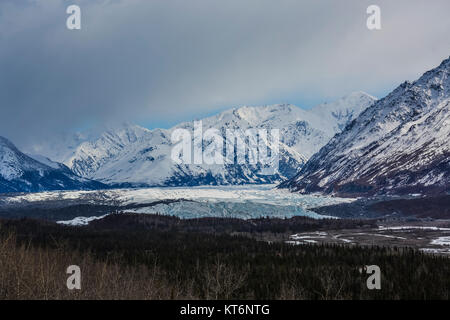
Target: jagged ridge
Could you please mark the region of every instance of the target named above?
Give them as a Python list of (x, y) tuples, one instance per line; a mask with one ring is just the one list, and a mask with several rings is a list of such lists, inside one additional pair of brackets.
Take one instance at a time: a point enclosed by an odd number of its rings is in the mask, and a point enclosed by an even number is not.
[(335, 102), (321, 105), (309, 110), (304, 110), (292, 105), (277, 105), (258, 107), (243, 107), (229, 110), (203, 120), (203, 129), (214, 128), (223, 132), (227, 129), (237, 129), (243, 131), (251, 128), (280, 129), (280, 157), (279, 170), (273, 175), (259, 175), (260, 166), (247, 164), (221, 165), (177, 165), (170, 158), (172, 146), (170, 139), (172, 131), (178, 128), (193, 129), (193, 122), (182, 123), (170, 129), (147, 130), (138, 126), (128, 125), (104, 132), (98, 139), (83, 142), (72, 152), (48, 152), (51, 159), (53, 154), (71, 154), (71, 156), (56, 160), (63, 162), (79, 175), (114, 185), (127, 186), (161, 186), (200, 185), (211, 184), (216, 185), (279, 182), (295, 175), (308, 158), (363, 110), (373, 103), (376, 99), (362, 92), (355, 92)]
[(279, 186), (289, 188), (295, 192), (309, 193), (314, 192), (334, 193), (340, 195), (406, 194), (407, 193), (432, 193), (449, 192), (450, 178), (450, 84), (449, 76), (450, 58), (445, 60), (436, 68), (427, 72), (414, 83), (405, 82), (384, 98), (380, 100), (366, 110), (348, 126), (342, 133), (338, 134), (305, 164), (301, 171), (293, 178)]

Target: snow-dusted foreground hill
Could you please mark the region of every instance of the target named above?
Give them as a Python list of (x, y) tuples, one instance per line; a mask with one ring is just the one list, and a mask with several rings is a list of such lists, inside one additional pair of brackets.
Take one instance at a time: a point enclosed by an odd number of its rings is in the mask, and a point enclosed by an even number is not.
[(239, 163), (218, 165), (196, 164), (176, 164), (171, 158), (172, 143), (171, 136), (173, 131), (181, 128), (193, 132), (193, 122), (182, 123), (170, 129), (160, 129), (150, 130), (134, 125), (126, 125), (106, 131), (94, 139), (92, 135), (77, 135), (72, 139), (67, 139), (62, 143), (52, 143), (40, 147), (39, 151), (54, 160), (64, 163), (76, 173), (84, 177), (93, 179), (109, 184), (125, 186), (162, 186), (252, 184), (280, 182), (295, 175), (307, 159), (320, 149), (335, 133), (339, 132), (362, 111), (375, 102), (375, 98), (363, 92), (355, 92), (337, 101), (317, 106), (310, 110), (305, 110), (292, 105), (279, 105), (235, 108), (201, 120), (204, 132), (211, 127), (223, 133), (228, 129), (243, 133), (248, 129), (280, 129), (279, 165), (273, 174), (268, 175), (260, 174), (260, 166), (247, 163)]
[(402, 194), (411, 193), (432, 194), (450, 192), (450, 57), (442, 62), (440, 66), (426, 73), (413, 83), (405, 82), (387, 96), (367, 109), (341, 133), (335, 136), (331, 141), (312, 157), (296, 176), (281, 185), (293, 191), (302, 193), (319, 192), (353, 195), (364, 194)]
[[(352, 199), (294, 194), (287, 191), (274, 189), (274, 185), (266, 185), (262, 186), (233, 186), (211, 187), (124, 189), (114, 190), (92, 191), (47, 192), (9, 196), (0, 196), (0, 210), (11, 208), (46, 208), (63, 207), (71, 205), (88, 204), (94, 205), (117, 206), (121, 211), (148, 214), (157, 213), (167, 215), (172, 215), (184, 218), (211, 217), (235, 217), (244, 219), (262, 217), (277, 217), (308, 216), (316, 218), (325, 217), (308, 210), (313, 207), (354, 201)], [(66, 223), (72, 224), (84, 224), (95, 218), (89, 217), (78, 217), (72, 221)]]

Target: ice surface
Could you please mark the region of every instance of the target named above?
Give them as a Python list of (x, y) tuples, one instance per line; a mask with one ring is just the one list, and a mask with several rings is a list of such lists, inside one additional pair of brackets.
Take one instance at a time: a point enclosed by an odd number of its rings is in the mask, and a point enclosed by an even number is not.
[(243, 202), (233, 201), (226, 202), (210, 201), (192, 202), (194, 201), (184, 201), (167, 204), (159, 204), (155, 206), (128, 210), (126, 211), (136, 213), (174, 215), (178, 217), (185, 218), (216, 217), (222, 217), (246, 219), (262, 217), (283, 218), (288, 218), (294, 216), (306, 216), (318, 219), (326, 217), (307, 210), (300, 206), (290, 205), (282, 206), (273, 204), (259, 203), (248, 200)]
[[(325, 217), (308, 210), (314, 207), (356, 201), (352, 199), (315, 195), (304, 195), (292, 193), (284, 189), (274, 189), (275, 185), (263, 185), (253, 186), (224, 186), (198, 187), (126, 189), (95, 191), (53, 192), (32, 193), (13, 196), (0, 196), (0, 206), (15, 206), (48, 203), (55, 201), (63, 202), (76, 200), (82, 203), (126, 206), (126, 212), (143, 213), (156, 213), (177, 216), (183, 218), (212, 217), (236, 217), (245, 219), (260, 217), (278, 217), (307, 216), (315, 218), (321, 218)], [(154, 202), (163, 200), (182, 200), (175, 202), (155, 205)]]

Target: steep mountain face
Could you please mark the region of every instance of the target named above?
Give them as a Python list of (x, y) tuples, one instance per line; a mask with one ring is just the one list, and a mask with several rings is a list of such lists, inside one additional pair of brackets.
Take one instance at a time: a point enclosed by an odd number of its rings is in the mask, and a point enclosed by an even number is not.
[(308, 193), (315, 192), (333, 193), (341, 195), (405, 194), (410, 193), (437, 193), (450, 191), (450, 82), (449, 78), (450, 58), (443, 61), (440, 66), (426, 73), (414, 83), (405, 82), (388, 95), (363, 112), (360, 116), (350, 123), (342, 133), (338, 134), (316, 154), (312, 157), (295, 177), (280, 185), (296, 192)]
[[(99, 138), (92, 141), (87, 141), (80, 144), (69, 157), (64, 158), (61, 160), (72, 169), (77, 175), (88, 177), (93, 177), (95, 173), (111, 162), (115, 162), (119, 159), (121, 155), (132, 152), (132, 146), (139, 147), (139, 145), (144, 144), (146, 139), (151, 136), (152, 131), (133, 125), (125, 124), (117, 130), (109, 130), (103, 133)], [(143, 150), (135, 150), (134, 151), (140, 152)]]
[[(172, 143), (171, 137), (174, 130), (182, 128), (192, 133), (194, 128), (194, 122), (182, 123), (170, 129), (161, 129), (149, 130), (133, 125), (127, 125), (104, 132), (99, 138), (82, 143), (72, 151), (58, 151), (47, 155), (51, 158), (63, 162), (78, 175), (110, 184), (124, 186), (153, 186), (210, 185), (275, 183), (294, 176), (312, 154), (313, 154), (363, 110), (372, 104), (376, 99), (362, 92), (355, 92), (333, 103), (320, 105), (310, 110), (304, 110), (292, 105), (277, 105), (258, 107), (244, 107), (228, 110), (217, 115), (202, 119), (203, 132), (210, 128), (218, 129), (224, 137), (227, 129), (234, 130), (242, 134), (248, 129), (280, 129), (279, 166), (269, 175), (260, 164), (240, 163), (218, 165), (196, 164), (176, 164), (171, 158)], [(267, 141), (267, 150), (274, 150), (271, 142)], [(209, 142), (205, 141), (200, 148), (205, 149)], [(69, 154), (71, 156), (57, 157), (62, 154)]]
[(21, 152), (7, 139), (0, 137), (0, 193), (11, 192), (33, 192), (55, 190), (61, 190), (84, 189), (88, 190), (105, 188), (105, 184), (79, 177), (72, 173), (65, 165), (52, 162), (45, 164), (38, 161), (28, 156)]
[(283, 143), (301, 153), (304, 157), (308, 159), (330, 140), (335, 134), (340, 132), (355, 118), (364, 110), (373, 104), (377, 99), (363, 92), (354, 92), (334, 102), (321, 104), (316, 106), (310, 110), (306, 111), (294, 106), (290, 106), (296, 111), (290, 112), (279, 112), (285, 115), (276, 125), (280, 128), (280, 137)]

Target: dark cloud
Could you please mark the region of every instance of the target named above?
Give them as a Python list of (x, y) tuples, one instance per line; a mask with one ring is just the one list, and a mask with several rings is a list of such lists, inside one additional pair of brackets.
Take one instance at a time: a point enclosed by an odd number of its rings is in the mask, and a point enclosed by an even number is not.
[[(382, 31), (370, 31), (365, 27), (366, 9), (373, 1), (227, 0), (124, 0), (46, 1), (4, 0), (0, 2), (0, 133), (25, 146), (56, 132), (73, 129), (91, 124), (125, 121), (144, 123), (157, 123), (174, 121), (228, 106), (259, 103), (316, 101), (333, 99), (355, 90), (364, 90), (374, 94), (387, 91), (403, 80), (416, 78), (422, 71), (434, 67), (450, 54), (450, 45), (448, 41), (450, 4), (449, 0), (421, 1), (375, 1), (382, 9)], [(82, 29), (77, 31), (66, 30), (66, 7), (71, 4), (79, 4), (82, 11)]]

